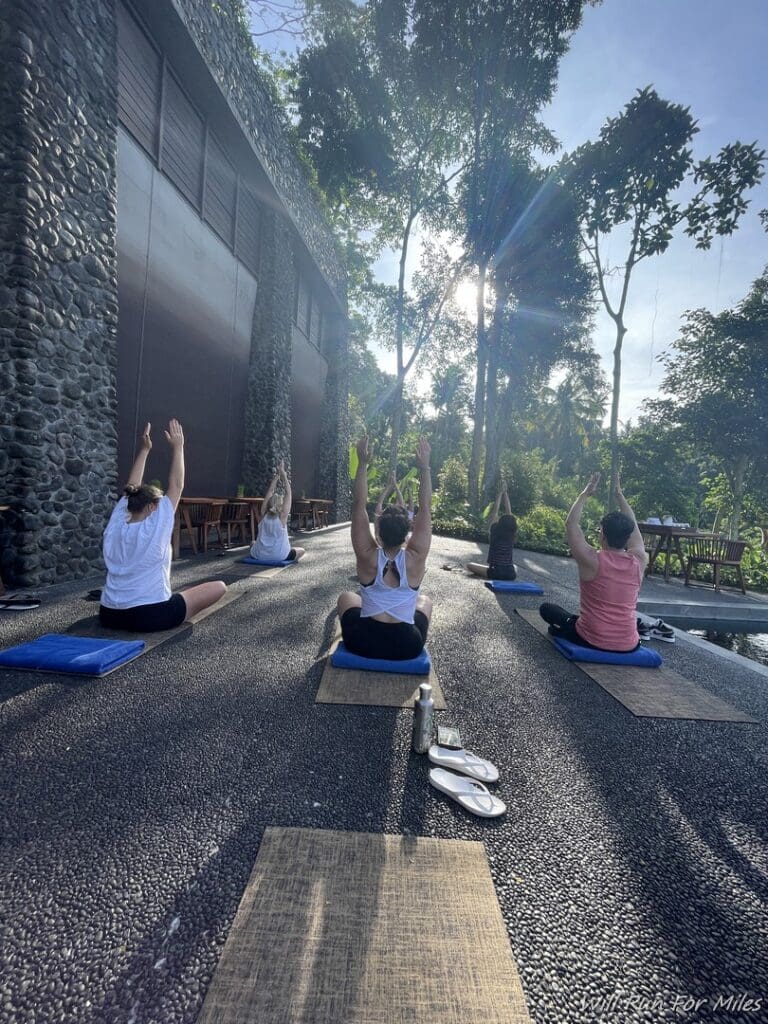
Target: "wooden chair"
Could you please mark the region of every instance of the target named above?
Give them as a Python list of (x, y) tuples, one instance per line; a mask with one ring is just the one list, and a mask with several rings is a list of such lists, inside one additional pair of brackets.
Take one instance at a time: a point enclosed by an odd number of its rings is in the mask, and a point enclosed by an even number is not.
[(180, 505), (181, 515), (181, 531), (187, 530), (194, 553), (198, 554), (198, 542), (202, 540), (203, 551), (207, 552), (210, 532), (215, 529), (217, 533), (218, 545), (223, 549), (224, 545), (223, 541), (221, 517), (223, 508), (227, 503), (223, 500), (202, 500), (196, 501), (185, 501)]
[(292, 503), (291, 512), (291, 517), (294, 527), (299, 530), (312, 529), (316, 524), (314, 510), (311, 502), (305, 499), (294, 499)]
[(686, 541), (687, 549), (687, 555), (685, 561), (685, 586), (689, 585), (691, 570), (694, 565), (699, 564), (713, 565), (714, 577), (714, 589), (720, 591), (721, 567), (727, 566), (735, 569), (738, 577), (742, 592), (746, 594), (744, 579), (741, 567), (741, 561), (748, 542), (740, 540), (730, 540), (724, 537), (692, 537)]
[(232, 501), (225, 504), (221, 513), (221, 525), (227, 529), (227, 546), (232, 546), (232, 539), (233, 533), (237, 533), (241, 542), (245, 544), (249, 543), (250, 525), (251, 520), (249, 507), (248, 503)]

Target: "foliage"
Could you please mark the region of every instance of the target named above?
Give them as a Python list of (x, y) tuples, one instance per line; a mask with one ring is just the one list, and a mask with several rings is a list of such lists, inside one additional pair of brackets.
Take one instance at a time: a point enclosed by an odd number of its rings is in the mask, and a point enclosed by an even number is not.
[(502, 457), (500, 471), (506, 482), (511, 507), (514, 514), (519, 517), (528, 514), (539, 501), (541, 492), (541, 461), (537, 454), (506, 451)]
[(569, 551), (565, 538), (565, 527), (566, 511), (538, 505), (518, 519), (518, 529), (517, 546), (525, 549), (561, 555), (567, 555)]
[[(743, 194), (762, 178), (764, 154), (756, 145), (737, 142), (724, 146), (716, 156), (695, 161), (690, 146), (698, 128), (689, 108), (663, 100), (650, 86), (637, 92), (618, 117), (607, 119), (596, 142), (588, 142), (560, 162), (562, 180), (574, 196), (580, 215), (584, 251), (596, 271), (601, 301), (616, 327), (611, 422), (611, 481), (618, 479), (618, 422), (622, 345), (627, 329), (624, 319), (632, 271), (641, 260), (665, 252), (677, 227), (681, 225), (699, 249), (708, 249), (715, 235), (731, 235), (748, 204)], [(606, 260), (604, 238), (621, 225), (628, 229), (628, 252), (620, 267), (612, 268)], [(614, 270), (619, 287), (618, 299), (609, 297), (608, 290)], [(692, 195), (681, 199), (684, 186), (694, 191)]]
[[(692, 439), (666, 416), (653, 416), (645, 414), (635, 426), (629, 425), (619, 438), (622, 488), (639, 519), (670, 514), (679, 521), (698, 525), (704, 490), (700, 481), (700, 467)], [(611, 454), (607, 453), (607, 464)]]
[(750, 465), (764, 467), (766, 458), (765, 438), (768, 434), (768, 391), (765, 386), (768, 375), (768, 269), (754, 284), (749, 294), (737, 308), (716, 315), (702, 309), (687, 312), (675, 348), (661, 356), (666, 372), (661, 386), (669, 398), (649, 405), (685, 432), (701, 453), (709, 456), (728, 478), (733, 498), (730, 530), (734, 537), (738, 532), (745, 482)]

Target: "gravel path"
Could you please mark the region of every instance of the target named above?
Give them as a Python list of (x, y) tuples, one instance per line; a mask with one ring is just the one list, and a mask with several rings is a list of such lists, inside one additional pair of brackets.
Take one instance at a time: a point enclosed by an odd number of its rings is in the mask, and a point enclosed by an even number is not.
[[(429, 644), (450, 709), (440, 719), (459, 726), (468, 748), (497, 763), (508, 814), (496, 822), (472, 818), (427, 785), (428, 761), (409, 752), (411, 714), (402, 710), (314, 705), (337, 592), (350, 586), (353, 565), (346, 529), (307, 538), (307, 560), (272, 580), (243, 584), (245, 595), (181, 641), (163, 646), (103, 680), (76, 682), (36, 674), (0, 673), (0, 835), (0, 944), (4, 961), (0, 991), (1, 1024), (193, 1024), (268, 824), (482, 839), (533, 1018), (537, 1024), (768, 1020), (766, 679), (687, 644), (663, 645), (665, 661), (761, 720), (761, 726), (636, 719), (554, 651), (514, 613), (514, 607), (536, 607), (536, 597), (492, 594), (478, 582), (439, 569), (441, 564), (478, 556), (475, 544), (436, 538), (425, 588), (437, 604)], [(51, 588), (41, 610), (0, 619), (3, 645), (64, 627), (97, 608), (81, 597), (96, 581)], [(520, 553), (521, 577), (544, 581), (548, 598), (573, 605), (575, 572), (568, 560)], [(176, 584), (217, 574), (215, 561), (191, 560), (176, 570)]]

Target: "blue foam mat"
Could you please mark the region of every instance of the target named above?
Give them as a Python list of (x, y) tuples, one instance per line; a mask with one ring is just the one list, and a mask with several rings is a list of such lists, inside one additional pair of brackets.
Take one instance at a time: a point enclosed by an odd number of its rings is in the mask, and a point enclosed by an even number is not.
[(0, 652), (0, 666), (27, 670), (58, 671), (71, 674), (99, 676), (106, 673), (137, 656), (146, 647), (143, 640), (122, 641), (79, 636), (68, 634), (44, 634), (35, 640)]
[(536, 594), (543, 594), (544, 591), (540, 584), (526, 581), (516, 580), (487, 580), (485, 586), (494, 591)]
[(431, 659), (425, 647), (417, 658), (402, 660), (376, 659), (359, 656), (347, 650), (341, 641), (329, 659), (334, 667), (370, 671), (404, 674), (425, 675), (429, 674), (431, 666)]
[(249, 556), (237, 560), (239, 563), (273, 567), (282, 566), (287, 566), (295, 564), (296, 559), (285, 560), (277, 562), (273, 562), (254, 559)]
[(649, 648), (640, 647), (634, 651), (627, 653), (611, 652), (580, 646), (562, 638), (555, 638), (554, 643), (556, 648), (569, 660), (596, 663), (633, 665), (641, 667), (654, 668), (659, 667), (662, 663), (662, 659), (658, 652)]

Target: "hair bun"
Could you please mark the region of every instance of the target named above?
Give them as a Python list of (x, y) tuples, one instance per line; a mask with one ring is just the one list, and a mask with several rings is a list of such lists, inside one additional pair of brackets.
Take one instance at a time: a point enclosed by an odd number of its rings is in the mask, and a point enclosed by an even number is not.
[(130, 484), (126, 485), (123, 492), (125, 496), (131, 496), (139, 492), (139, 486)]

